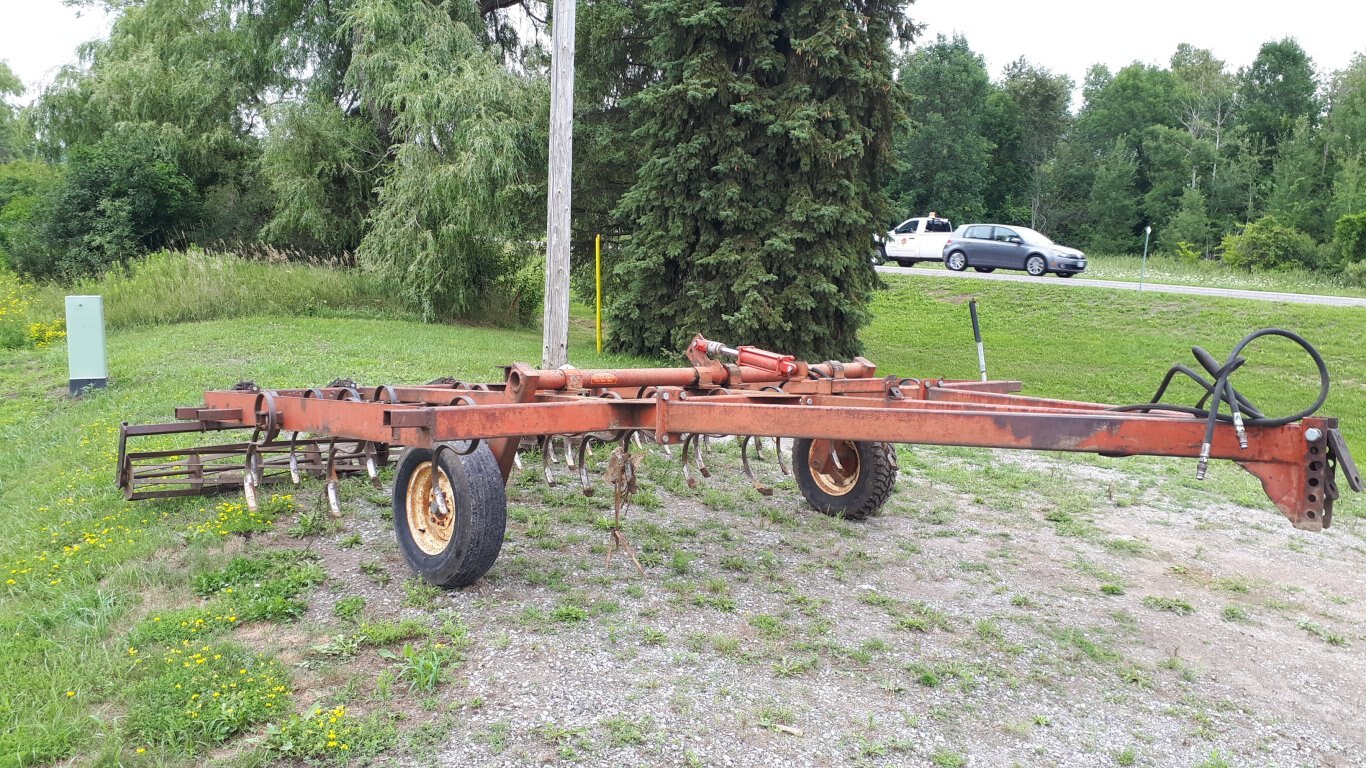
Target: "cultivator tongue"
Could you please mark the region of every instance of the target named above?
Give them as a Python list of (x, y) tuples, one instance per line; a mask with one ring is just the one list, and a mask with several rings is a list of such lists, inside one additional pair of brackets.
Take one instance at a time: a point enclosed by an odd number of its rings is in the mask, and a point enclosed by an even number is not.
[[(1296, 527), (1317, 530), (1330, 524), (1339, 467), (1354, 491), (1362, 482), (1334, 420), (1311, 416), (1327, 394), (1327, 373), (1317, 352), (1292, 333), (1271, 329), (1248, 336), (1222, 366), (1201, 350), (1196, 354), (1212, 381), (1180, 365), (1167, 374), (1189, 376), (1206, 394), (1195, 407), (1152, 403), (1124, 406), (1019, 396), (1020, 382), (877, 377), (875, 365), (863, 358), (814, 364), (751, 347), (733, 348), (698, 337), (687, 348), (689, 367), (597, 370), (537, 370), (520, 363), (507, 366), (504, 381), (477, 385), (446, 378), (423, 385), (363, 388), (342, 379), (322, 388), (268, 390), (245, 381), (232, 389), (206, 392), (203, 406), (176, 409), (174, 423), (122, 427), (117, 481), (129, 500), (242, 490), (253, 508), (258, 488), (322, 478), (333, 514), (339, 514), (339, 479), (365, 472), (378, 487), (378, 470), (403, 446), (393, 490), (396, 528), (410, 563), (430, 580), (448, 587), (470, 583), (491, 566), (501, 539), (505, 506), (502, 487), (524, 448), (538, 448), (546, 480), (552, 484), (560, 453), (588, 495), (594, 492), (587, 470), (594, 446), (610, 446), (619, 458), (649, 442), (679, 456), (690, 485), (709, 475), (703, 454), (711, 437), (739, 436), (742, 468), (755, 489), (768, 494), (750, 459), (764, 457), (764, 438), (771, 438), (779, 472), (789, 472), (782, 460), (783, 439), (791, 439), (792, 472), (804, 497), (821, 512), (858, 519), (876, 513), (890, 494), (896, 475), (894, 442), (1084, 452), (1110, 456), (1159, 455), (1198, 458), (1200, 478), (1209, 459), (1231, 459), (1258, 477), (1270, 499)], [(1227, 381), (1244, 362), (1237, 353), (1261, 334), (1294, 337), (1319, 364), (1322, 386), (1318, 404), (1292, 417), (1273, 419), (1263, 415)], [(203, 446), (180, 445), (190, 433), (233, 433), (241, 439)], [(635, 476), (619, 469), (633, 462), (607, 461), (618, 491)], [(129, 451), (130, 438), (157, 442), (150, 450)]]

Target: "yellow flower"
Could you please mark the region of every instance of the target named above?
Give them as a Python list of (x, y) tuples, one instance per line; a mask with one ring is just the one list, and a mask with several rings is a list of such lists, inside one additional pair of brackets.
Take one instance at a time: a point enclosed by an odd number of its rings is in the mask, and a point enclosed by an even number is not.
[(77, 694), (73, 691), (69, 690), (65, 693), (67, 697), (73, 697)]
[(142, 754), (146, 752), (146, 748), (142, 747), (138, 747), (136, 751), (137, 754)]

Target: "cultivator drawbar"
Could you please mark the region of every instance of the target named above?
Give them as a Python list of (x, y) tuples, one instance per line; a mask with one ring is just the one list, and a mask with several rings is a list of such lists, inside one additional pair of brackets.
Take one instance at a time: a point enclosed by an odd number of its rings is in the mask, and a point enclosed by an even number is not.
[[(1233, 460), (1259, 478), (1269, 498), (1296, 527), (1315, 531), (1330, 525), (1339, 467), (1354, 491), (1362, 484), (1334, 419), (1310, 416), (1320, 403), (1288, 420), (1267, 418), (1227, 381), (1244, 360), (1237, 355), (1253, 334), (1221, 365), (1201, 349), (1196, 354), (1210, 378), (1182, 366), (1173, 367), (1157, 396), (1177, 373), (1191, 377), (1207, 394), (1195, 408), (1154, 403), (1123, 406), (1019, 396), (1020, 382), (879, 377), (868, 359), (813, 364), (751, 347), (732, 348), (697, 337), (687, 351), (688, 367), (603, 370), (538, 370), (520, 362), (507, 367), (502, 382), (477, 385), (446, 379), (424, 385), (363, 388), (342, 380), (323, 388), (267, 390), (245, 382), (232, 389), (206, 392), (203, 406), (176, 409), (177, 423), (122, 427), (117, 482), (130, 500), (243, 489), (253, 507), (259, 487), (311, 477), (323, 479), (332, 511), (339, 515), (339, 478), (366, 472), (378, 486), (377, 470), (402, 446), (392, 491), (395, 529), (407, 560), (428, 580), (447, 587), (471, 584), (492, 566), (502, 542), (506, 512), (504, 485), (522, 449), (538, 448), (548, 482), (559, 452), (591, 495), (586, 456), (595, 445), (614, 445), (608, 472), (620, 506), (623, 490), (635, 484), (631, 455), (648, 441), (679, 457), (690, 484), (708, 474), (702, 452), (709, 436), (739, 436), (742, 465), (756, 489), (769, 491), (751, 470), (750, 456), (769, 437), (781, 463), (784, 439), (791, 441), (792, 472), (804, 497), (821, 512), (860, 519), (878, 511), (891, 493), (896, 474), (894, 443), (1086, 452), (1109, 456), (1154, 455), (1198, 458), (1200, 477), (1209, 458)], [(136, 452), (127, 449), (130, 437), (238, 430), (246, 439), (211, 446)], [(1302, 344), (1320, 365), (1325, 397), (1328, 377), (1316, 352)]]

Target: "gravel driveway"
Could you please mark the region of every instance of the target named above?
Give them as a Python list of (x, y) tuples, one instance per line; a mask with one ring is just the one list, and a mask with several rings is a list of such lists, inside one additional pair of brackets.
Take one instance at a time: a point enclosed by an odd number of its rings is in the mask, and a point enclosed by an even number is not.
[[(763, 498), (743, 479), (734, 445), (717, 444), (709, 458), (713, 476), (692, 490), (663, 456), (652, 456), (625, 530), (646, 568), (643, 578), (620, 554), (606, 564), (610, 493), (586, 499), (575, 486), (545, 487), (527, 470), (511, 486), (509, 531), (500, 559), (484, 581), (464, 591), (441, 593), (428, 610), (404, 608), (401, 584), (408, 577), (378, 497), (353, 501), (346, 534), (319, 541), (333, 589), (315, 598), (310, 631), (326, 636), (333, 600), (360, 593), (377, 616), (461, 619), (473, 642), (437, 697), (355, 703), (358, 711), (402, 711), (406, 739), (381, 764), (487, 766), (561, 765), (854, 766), (1357, 766), (1366, 743), (1359, 716), (1366, 701), (1366, 582), (1359, 576), (1366, 553), (1366, 528), (1347, 515), (1321, 535), (1296, 531), (1263, 500), (1254, 480), (1229, 463), (1211, 467), (1211, 484), (1193, 483), (1188, 462), (1145, 459), (1116, 460), (947, 448), (902, 449), (898, 489), (880, 517), (858, 523), (824, 517), (806, 507), (789, 478)], [(359, 561), (378, 561), (393, 581), (381, 587)], [(360, 532), (364, 548), (340, 549), (337, 538)], [(353, 670), (383, 663), (363, 655), (351, 663)]]

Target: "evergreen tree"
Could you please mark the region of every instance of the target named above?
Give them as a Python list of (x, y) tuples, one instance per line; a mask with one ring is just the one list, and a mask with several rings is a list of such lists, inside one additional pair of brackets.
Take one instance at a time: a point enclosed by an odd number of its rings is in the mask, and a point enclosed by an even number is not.
[(1132, 251), (1135, 235), (1139, 224), (1137, 180), (1138, 163), (1134, 152), (1123, 138), (1117, 138), (1111, 150), (1103, 156), (1097, 164), (1089, 201), (1093, 228), (1089, 247), (1095, 251), (1109, 253), (1124, 253)]
[(1366, 156), (1358, 154), (1346, 159), (1339, 170), (1333, 184), (1332, 195), (1331, 216), (1338, 218), (1342, 216), (1366, 211)]
[(1194, 187), (1187, 187), (1181, 195), (1179, 206), (1176, 212), (1163, 228), (1159, 230), (1158, 242), (1160, 249), (1170, 253), (1180, 253), (1188, 248), (1203, 257), (1208, 258), (1212, 250), (1214, 233), (1207, 210), (1207, 201), (1202, 192)]
[(1302, 118), (1294, 130), (1280, 141), (1278, 154), (1272, 166), (1270, 189), (1265, 210), (1283, 224), (1324, 241), (1330, 237), (1334, 221), (1330, 216), (1332, 192), (1332, 171), (1325, 167), (1324, 156), (1323, 135), (1310, 127), (1307, 119)]
[(870, 235), (888, 216), (881, 182), (891, 161), (889, 141), (899, 110), (894, 97), (890, 48), (894, 36), (907, 41), (912, 31), (900, 0), (848, 3), (826, 0), (660, 0), (650, 8), (653, 58), (663, 63), (661, 77), (635, 100), (644, 120), (638, 135), (648, 157), (619, 211), (635, 227), (615, 272), (623, 284), (612, 310), (612, 348), (641, 355), (678, 351), (695, 332), (736, 344), (754, 344), (811, 358), (846, 357), (859, 352), (858, 329), (868, 320), (868, 304), (876, 279), (869, 262)]

